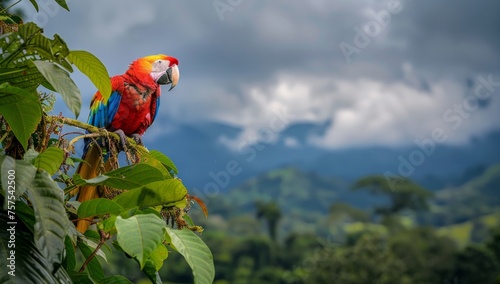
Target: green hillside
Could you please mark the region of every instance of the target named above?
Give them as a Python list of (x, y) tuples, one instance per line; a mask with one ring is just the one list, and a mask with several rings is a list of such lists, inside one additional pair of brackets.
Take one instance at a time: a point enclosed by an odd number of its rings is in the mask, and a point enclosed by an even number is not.
[[(500, 166), (495, 166), (458, 187), (441, 189), (432, 193), (408, 180), (398, 182), (394, 188), (388, 188), (384, 176), (367, 176), (352, 184), (334, 177), (325, 177), (288, 167), (264, 173), (213, 199), (208, 206), (210, 213), (203, 225), (206, 230), (203, 236), (213, 251), (218, 279), (217, 284), (238, 283), (334, 283), (372, 283), (406, 283), (410, 284), (447, 283), (456, 278), (465, 283), (500, 283), (500, 214), (498, 196), (500, 182)], [(180, 271), (190, 271), (186, 269), (167, 268), (166, 275), (179, 275)], [(200, 215), (196, 220), (203, 220)]]
[(489, 168), (481, 175), (467, 182), (460, 187), (448, 188), (437, 191), (433, 203), (431, 214), (435, 225), (441, 226), (445, 226), (462, 223), (479, 218), (483, 216), (493, 214), (500, 211), (500, 163)]
[(476, 219), (461, 223), (442, 227), (438, 228), (437, 231), (439, 235), (448, 237), (452, 239), (461, 247), (463, 247), (472, 242), (480, 242), (487, 238), (489, 231), (497, 227), (500, 227), (500, 212), (497, 213), (491, 214), (484, 216), (480, 217)]

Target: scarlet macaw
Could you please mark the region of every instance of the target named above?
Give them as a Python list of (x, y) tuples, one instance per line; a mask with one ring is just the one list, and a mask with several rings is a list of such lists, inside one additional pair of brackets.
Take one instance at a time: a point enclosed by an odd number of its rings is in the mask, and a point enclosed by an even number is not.
[[(142, 145), (142, 136), (155, 119), (160, 105), (160, 85), (171, 84), (169, 91), (175, 87), (179, 79), (178, 60), (173, 57), (160, 54), (143, 57), (132, 62), (125, 74), (115, 76), (111, 78), (112, 92), (109, 98), (105, 101), (100, 91), (96, 92), (91, 102), (88, 123), (97, 127), (113, 131), (120, 136), (122, 144), (124, 145), (126, 135), (133, 138)], [(95, 144), (86, 141), (82, 159), (86, 162), (81, 162), (76, 172), (84, 179), (90, 179), (98, 176), (101, 159), (101, 152)], [(74, 191), (79, 193), (76, 199), (80, 202), (97, 198), (99, 194), (95, 186), (83, 186)], [(90, 224), (88, 220), (79, 220), (76, 227), (79, 232), (84, 233)]]

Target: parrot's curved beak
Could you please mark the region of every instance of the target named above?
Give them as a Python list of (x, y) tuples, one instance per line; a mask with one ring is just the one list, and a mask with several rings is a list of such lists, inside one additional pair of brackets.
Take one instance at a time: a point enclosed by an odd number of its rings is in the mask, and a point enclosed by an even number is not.
[(179, 70), (177, 65), (173, 65), (167, 69), (163, 75), (161, 75), (159, 79), (158, 77), (157, 83), (162, 85), (171, 84), (169, 91), (173, 89), (177, 84), (179, 79)]
[(173, 89), (177, 84), (180, 76), (179, 69), (177, 65), (174, 65), (166, 72), (170, 71), (170, 76), (171, 86), (169, 90), (169, 91)]

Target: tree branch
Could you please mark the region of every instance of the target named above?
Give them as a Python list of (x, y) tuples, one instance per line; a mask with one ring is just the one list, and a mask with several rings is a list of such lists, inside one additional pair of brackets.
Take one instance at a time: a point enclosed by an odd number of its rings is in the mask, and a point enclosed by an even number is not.
[(109, 239), (110, 235), (109, 233), (105, 233), (103, 230), (99, 229), (100, 239), (100, 241), (96, 247), (96, 248), (92, 253), (85, 261), (79, 271), (79, 273), (82, 273), (85, 269), (88, 264), (95, 256), (100, 249), (102, 245), (106, 242), (107, 239)]
[[(120, 136), (113, 132), (108, 131), (103, 128), (99, 128), (74, 119), (69, 118), (60, 116), (46, 116), (47, 123), (59, 122), (63, 124), (79, 128), (87, 131), (94, 134), (88, 134), (79, 136), (71, 140), (73, 145), (77, 140), (88, 137), (96, 137), (100, 136), (105, 137), (111, 137), (116, 141), (120, 141)], [(133, 138), (126, 137), (128, 144), (134, 148), (139, 146)]]

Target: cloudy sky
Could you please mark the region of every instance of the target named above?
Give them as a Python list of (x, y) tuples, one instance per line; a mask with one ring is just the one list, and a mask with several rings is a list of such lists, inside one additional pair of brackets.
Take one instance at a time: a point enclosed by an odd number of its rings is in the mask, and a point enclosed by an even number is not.
[[(128, 0), (102, 1), (68, 1), (71, 13), (52, 5), (53, 0), (41, 0), (41, 14), (28, 9), (27, 17), (45, 28), (46, 35), (60, 34), (70, 48), (90, 51), (102, 60), (111, 75), (123, 73), (132, 60), (150, 54), (163, 53), (177, 57), (180, 62), (181, 79), (179, 85), (171, 92), (163, 92), (161, 109), (158, 120), (168, 121), (159, 125), (157, 121), (150, 131), (153, 138), (178, 122), (218, 121), (243, 128), (242, 135), (235, 140), (223, 140), (232, 147), (267, 126), (277, 117), (286, 113), (287, 123), (331, 121), (329, 128), (322, 136), (309, 136), (309, 143), (328, 148), (370, 145), (404, 145), (414, 143), (415, 139), (431, 138), (436, 129), (442, 129), (446, 143), (466, 143), (472, 137), (500, 129), (500, 22), (498, 1), (410, 1), (341, 0), (279, 1), (222, 0), (211, 1), (132, 1)], [(82, 120), (88, 115), (87, 107), (95, 88), (87, 79), (75, 72), (73, 77), (83, 93)]]

